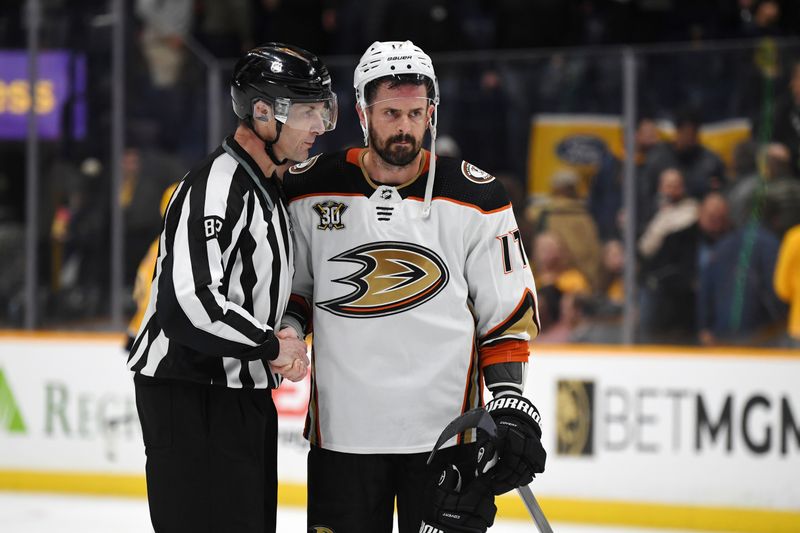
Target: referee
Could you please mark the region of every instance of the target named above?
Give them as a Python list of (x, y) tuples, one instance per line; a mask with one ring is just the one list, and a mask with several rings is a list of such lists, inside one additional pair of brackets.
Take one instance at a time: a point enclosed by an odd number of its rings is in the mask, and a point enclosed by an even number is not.
[(196, 165), (180, 182), (167, 207), (149, 304), (126, 364), (134, 374), (137, 405), (147, 457), (146, 474), (151, 519), (156, 533), (257, 533), (276, 531), (277, 479), (277, 415), (269, 390), (278, 386), (282, 376), (297, 382), (307, 374), (306, 344), (289, 328), (279, 329), (290, 294), (294, 254), (290, 222), (279, 177), (290, 161), (304, 161), (317, 136), (336, 127), (337, 105), (326, 66), (314, 55), (291, 45), (270, 43), (248, 52), (235, 66), (231, 87), (233, 106), (240, 125), (214, 152)]

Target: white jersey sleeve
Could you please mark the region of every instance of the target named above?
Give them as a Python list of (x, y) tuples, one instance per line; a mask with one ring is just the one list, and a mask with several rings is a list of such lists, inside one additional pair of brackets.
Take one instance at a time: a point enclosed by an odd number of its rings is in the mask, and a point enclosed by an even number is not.
[(292, 327), (299, 333), (309, 334), (311, 326), (311, 306), (313, 299), (314, 272), (312, 262), (312, 251), (310, 246), (309, 223), (314, 221), (308, 220), (304, 213), (290, 207), (289, 211), (293, 221), (294, 230), (293, 234), (295, 247), (295, 270), (292, 285), (292, 292), (283, 321), (283, 325)]
[(539, 328), (535, 287), (530, 265), (525, 252), (522, 238), (510, 204), (506, 208), (486, 213), (472, 221), (474, 225), (467, 233), (471, 239), (468, 248), (466, 263), (466, 276), (469, 288), (469, 294), (476, 320), (477, 336), (481, 367), (504, 362), (528, 362), (528, 342), (538, 334)]

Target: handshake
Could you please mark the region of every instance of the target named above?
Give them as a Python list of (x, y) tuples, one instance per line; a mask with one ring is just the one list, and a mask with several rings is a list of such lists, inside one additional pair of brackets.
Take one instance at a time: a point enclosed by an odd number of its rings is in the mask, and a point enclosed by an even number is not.
[(306, 376), (309, 365), (309, 360), (307, 354), (307, 347), (305, 341), (301, 340), (293, 328), (285, 327), (276, 333), (280, 346), (278, 355), (270, 364), (272, 370), (287, 379), (294, 382), (300, 381)]

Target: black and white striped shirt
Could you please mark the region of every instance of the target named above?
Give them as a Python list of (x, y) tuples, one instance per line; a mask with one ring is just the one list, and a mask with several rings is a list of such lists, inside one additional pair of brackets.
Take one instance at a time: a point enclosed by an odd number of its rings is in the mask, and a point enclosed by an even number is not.
[(172, 196), (166, 212), (149, 304), (128, 359), (128, 368), (144, 376), (187, 380), (236, 388), (274, 388), (280, 384), (279, 376), (270, 370), (269, 361), (278, 356), (279, 342), (274, 333), (279, 326), (290, 296), (294, 253), (285, 199), (277, 177), (266, 178), (256, 163), (232, 137), (228, 137), (219, 148), (185, 176)]

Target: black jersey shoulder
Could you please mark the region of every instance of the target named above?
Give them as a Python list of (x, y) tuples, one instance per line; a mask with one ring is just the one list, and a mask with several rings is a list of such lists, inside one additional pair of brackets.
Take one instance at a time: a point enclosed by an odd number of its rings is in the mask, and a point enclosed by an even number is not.
[(291, 167), (283, 175), (283, 186), (289, 201), (312, 195), (365, 194), (369, 195), (372, 191), (367, 191), (368, 185), (363, 176), (358, 160), (361, 150), (357, 148), (352, 148), (343, 151), (319, 154)]
[[(446, 200), (451, 200), (472, 206), (486, 213), (507, 207), (511, 203), (502, 183), (490, 174), (466, 161), (449, 157), (437, 157), (433, 196), (434, 200), (438, 198)], [(418, 182), (423, 188), (427, 179), (427, 170), (420, 178)]]

